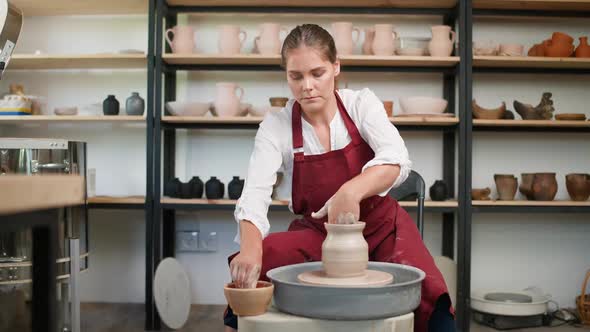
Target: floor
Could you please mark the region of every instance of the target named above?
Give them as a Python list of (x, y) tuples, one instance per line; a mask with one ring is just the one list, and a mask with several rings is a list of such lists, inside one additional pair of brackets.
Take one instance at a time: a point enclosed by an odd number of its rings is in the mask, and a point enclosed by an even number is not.
[[(141, 304), (118, 304), (84, 303), (81, 307), (81, 330), (84, 332), (144, 332), (144, 306)], [(189, 319), (183, 328), (176, 331), (189, 332), (187, 331), (222, 332), (223, 330), (222, 317), (225, 306), (211, 305), (194, 305), (191, 310)], [(567, 326), (561, 326), (559, 327), (546, 327), (529, 329), (511, 330), (512, 332), (590, 332), (590, 326), (579, 327)], [(471, 332), (497, 332), (497, 330), (477, 324), (474, 321), (471, 326)]]

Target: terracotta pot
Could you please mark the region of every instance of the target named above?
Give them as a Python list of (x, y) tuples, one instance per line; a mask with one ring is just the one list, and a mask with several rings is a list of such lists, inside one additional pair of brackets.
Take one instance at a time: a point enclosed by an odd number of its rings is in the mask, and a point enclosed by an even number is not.
[(264, 281), (258, 281), (256, 287), (257, 288), (238, 288), (232, 283), (226, 284), (224, 288), (224, 294), (229, 305), (237, 316), (253, 316), (260, 315), (265, 313), (271, 301), (274, 290), (274, 286), (272, 283)]
[(362, 53), (365, 55), (372, 55), (373, 53), (372, 48), (372, 44), (374, 39), (375, 33), (375, 28), (373, 27), (369, 27), (364, 29), (365, 38), (362, 47)]
[(571, 44), (574, 42), (574, 38), (570, 36), (567, 34), (560, 32), (554, 32), (551, 39), (553, 42), (554, 43), (560, 43)]
[[(360, 35), (360, 30), (353, 26), (352, 22), (333, 22), (332, 25), (332, 33), (335, 43), (336, 48), (339, 55), (352, 55), (354, 47), (358, 42)], [(356, 35), (353, 39), (353, 32), (356, 32)]]
[(273, 97), (269, 98), (270, 105), (276, 107), (285, 107), (289, 99), (290, 98), (284, 97)]
[(544, 56), (545, 54), (545, 52), (544, 47), (542, 43), (538, 43), (540, 44), (534, 44), (529, 50), (527, 54), (529, 56)]
[(431, 56), (438, 56), (443, 57), (452, 55), (453, 50), (453, 46), (455, 42), (456, 38), (456, 33), (452, 31), (450, 26), (441, 25), (437, 26), (431, 26), (432, 38), (428, 46), (429, 51)]
[(392, 117), (393, 115), (393, 101), (383, 101), (383, 103), (386, 113), (388, 117)]
[(568, 57), (572, 55), (574, 51), (573, 38), (566, 34), (558, 32), (554, 32), (551, 40), (545, 40), (543, 43), (545, 56), (552, 57)]
[(322, 245), (322, 261), (324, 270), (327, 276), (332, 277), (347, 277), (360, 276), (364, 274), (368, 265), (368, 245), (363, 235), (363, 230), (365, 227), (365, 222), (359, 222), (352, 224), (331, 224), (325, 223), (327, 235)]
[(389, 56), (394, 54), (395, 48), (394, 39), (399, 36), (394, 30), (393, 24), (375, 24), (375, 34), (372, 45), (372, 50), (373, 54), (383, 56)]
[(518, 185), (518, 180), (514, 175), (510, 174), (495, 174), (494, 177), (498, 194), (498, 200), (514, 200)]
[(488, 187), (481, 189), (472, 189), (471, 194), (472, 201), (473, 200), (490, 200), (490, 198), (489, 196), (491, 192), (491, 189)]
[(576, 174), (572, 173), (566, 175), (566, 184), (567, 190), (570, 196), (573, 201), (586, 201), (590, 195), (590, 174)]
[(540, 201), (551, 201), (554, 199), (558, 189), (556, 178), (556, 173), (535, 173), (532, 189), (535, 200)]
[(534, 200), (534, 196), (532, 191), (532, 187), (535, 173), (522, 173), (521, 176), (521, 184), (519, 187), (519, 191), (529, 200)]
[(575, 51), (575, 56), (578, 57), (582, 57), (586, 58), (590, 57), (590, 46), (588, 43), (588, 37), (579, 37), (579, 44)]

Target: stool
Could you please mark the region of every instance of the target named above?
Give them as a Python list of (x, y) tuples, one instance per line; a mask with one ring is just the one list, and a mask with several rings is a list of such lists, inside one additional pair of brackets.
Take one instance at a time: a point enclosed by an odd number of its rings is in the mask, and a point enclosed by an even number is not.
[(274, 332), (278, 331), (285, 332), (383, 332), (413, 332), (414, 328), (414, 315), (412, 312), (404, 315), (388, 318), (371, 320), (353, 321), (331, 320), (319, 319), (297, 316), (278, 311), (274, 306), (270, 306), (268, 310), (265, 314), (257, 316), (247, 316), (238, 318), (238, 326), (240, 332)]

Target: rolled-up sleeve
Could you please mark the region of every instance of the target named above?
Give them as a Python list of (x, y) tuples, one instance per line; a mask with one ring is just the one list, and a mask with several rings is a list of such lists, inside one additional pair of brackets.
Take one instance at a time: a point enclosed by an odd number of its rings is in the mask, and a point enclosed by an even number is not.
[(276, 139), (274, 139), (272, 134), (273, 130), (272, 126), (278, 124), (272, 115), (268, 114), (258, 130), (255, 139), (254, 148), (250, 158), (247, 175), (242, 193), (236, 204), (234, 215), (235, 219), (238, 224), (238, 230), (234, 241), (240, 244), (240, 237), (239, 224), (241, 220), (247, 220), (254, 224), (259, 230), (264, 239), (268, 234), (270, 229), (268, 217), (268, 210), (272, 200), (271, 197), (274, 183), (276, 182), (276, 174), (282, 164), (282, 156)]
[(400, 169), (400, 174), (391, 187), (378, 195), (383, 196), (387, 195), (390, 190), (402, 184), (408, 178), (412, 165), (405, 143), (396, 127), (391, 123), (384, 109), (382, 101), (370, 90), (365, 88), (361, 91), (357, 100), (357, 108), (361, 120), (361, 124), (359, 130), (361, 135), (373, 150), (375, 154), (374, 158), (365, 164), (362, 170), (363, 171), (373, 166), (388, 164), (399, 165)]

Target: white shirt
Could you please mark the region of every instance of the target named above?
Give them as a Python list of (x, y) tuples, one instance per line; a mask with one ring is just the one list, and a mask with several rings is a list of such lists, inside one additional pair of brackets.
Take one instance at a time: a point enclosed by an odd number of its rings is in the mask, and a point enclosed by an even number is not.
[[(267, 113), (256, 134), (254, 149), (249, 162), (249, 167), (241, 197), (237, 202), (234, 215), (238, 225), (238, 233), (234, 241), (240, 243), (239, 222), (244, 219), (252, 222), (260, 231), (264, 239), (269, 234), (270, 224), (267, 216), (277, 171), (283, 171), (285, 184), (291, 189), (293, 165), (292, 126), (292, 109), (295, 99), (291, 99), (281, 111)], [(365, 164), (362, 171), (372, 166), (386, 164), (400, 165), (400, 175), (392, 186), (396, 187), (405, 181), (411, 170), (411, 163), (406, 146), (398, 131), (388, 118), (381, 101), (370, 89), (366, 88), (359, 91), (340, 89), (338, 93), (347, 111), (363, 138), (373, 150), (375, 154), (374, 158)], [(349, 144), (351, 140), (340, 113), (337, 111), (330, 123), (330, 138), (331, 150), (339, 150)], [(322, 154), (326, 152), (315, 133), (312, 125), (302, 118), (302, 126), (305, 155)], [(379, 195), (385, 197), (391, 188), (389, 188)], [(288, 206), (292, 212), (292, 201)]]

